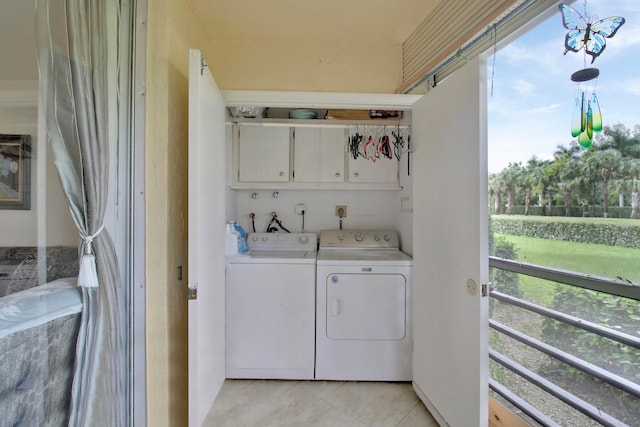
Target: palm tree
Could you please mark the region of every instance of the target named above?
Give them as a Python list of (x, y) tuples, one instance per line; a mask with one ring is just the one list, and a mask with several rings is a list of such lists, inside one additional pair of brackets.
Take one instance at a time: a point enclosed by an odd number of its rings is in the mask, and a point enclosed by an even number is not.
[(565, 209), (565, 216), (567, 217), (571, 216), (571, 203), (575, 196), (576, 190), (580, 190), (580, 182), (584, 168), (580, 159), (571, 157), (565, 154), (563, 154), (554, 158), (554, 164), (558, 166), (558, 183), (557, 185), (559, 194), (562, 198)]
[(529, 215), (531, 199), (531, 192), (535, 184), (533, 175), (532, 171), (534, 168), (534, 164), (536, 161), (535, 157), (534, 157), (528, 161), (527, 166), (522, 168), (519, 177), (518, 183), (518, 187), (524, 189), (525, 202), (524, 215)]
[(609, 182), (617, 177), (621, 162), (621, 155), (619, 151), (612, 149), (608, 149), (606, 150), (590, 150), (585, 157), (586, 163), (592, 174), (599, 177), (603, 185), (603, 215), (606, 219), (608, 216), (609, 192)]
[(624, 179), (621, 179), (621, 189), (619, 190), (622, 195), (624, 191), (631, 191), (631, 209), (632, 207), (630, 218), (633, 219), (638, 219), (638, 210), (640, 206), (640, 159), (630, 158), (625, 158), (621, 164), (621, 173)]
[(519, 163), (512, 163), (510, 162), (508, 166), (500, 172), (503, 188), (507, 195), (507, 211), (506, 213), (510, 215), (513, 214), (513, 210), (515, 203), (515, 195), (522, 170), (522, 165)]
[(634, 136), (623, 124), (618, 124), (611, 126), (605, 126), (602, 135), (597, 140), (597, 144), (601, 150), (608, 150), (612, 149), (618, 151), (622, 157), (629, 158), (640, 158), (640, 136), (637, 132)]
[(525, 214), (528, 215), (531, 196), (531, 191), (537, 191), (541, 192), (540, 201), (542, 201), (545, 189), (541, 183), (543, 179), (542, 169), (550, 162), (541, 160), (534, 156), (527, 162), (527, 176), (528, 185), (524, 187), (525, 189)]
[(493, 173), (488, 176), (489, 194), (490, 198), (494, 198), (494, 214), (500, 214), (501, 208), (501, 194), (504, 190), (504, 183), (503, 178), (501, 173)]
[[(556, 189), (554, 185), (557, 183), (558, 168), (553, 161), (542, 161), (534, 171), (534, 175), (537, 182), (536, 189), (540, 191), (541, 199), (545, 194), (547, 198), (546, 209), (546, 215), (553, 216), (552, 208), (553, 206), (553, 194)], [(545, 205), (544, 201), (542, 205)]]

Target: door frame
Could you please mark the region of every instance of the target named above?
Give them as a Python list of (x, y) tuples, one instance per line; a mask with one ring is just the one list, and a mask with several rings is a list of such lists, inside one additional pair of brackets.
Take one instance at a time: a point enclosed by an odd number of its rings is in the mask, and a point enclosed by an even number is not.
[(129, 30), (132, 34), (130, 72), (133, 80), (129, 86), (131, 107), (131, 123), (130, 127), (132, 160), (131, 165), (131, 195), (129, 215), (131, 219), (130, 230), (131, 246), (130, 263), (131, 267), (129, 276), (131, 309), (130, 316), (130, 372), (129, 385), (131, 393), (131, 411), (129, 419), (132, 426), (147, 426), (147, 410), (146, 317), (146, 202), (145, 158), (146, 142), (146, 101), (145, 92), (146, 82), (147, 10), (148, 0), (136, 0), (132, 2)]

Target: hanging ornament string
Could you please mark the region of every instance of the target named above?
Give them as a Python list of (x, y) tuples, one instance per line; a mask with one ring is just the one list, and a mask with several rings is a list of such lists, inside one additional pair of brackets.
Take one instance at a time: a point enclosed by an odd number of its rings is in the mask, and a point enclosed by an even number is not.
[(567, 4), (560, 4), (559, 8), (562, 16), (562, 25), (569, 30), (565, 37), (565, 54), (570, 51), (577, 52), (583, 49), (583, 69), (572, 74), (571, 79), (576, 85), (576, 90), (572, 114), (571, 129), (571, 135), (578, 138), (578, 143), (584, 148), (590, 148), (594, 132), (599, 132), (603, 130), (601, 112), (595, 89), (600, 71), (596, 68), (587, 68), (587, 54), (592, 56), (591, 64), (603, 52), (606, 46), (606, 38), (612, 38), (625, 21), (624, 17), (614, 16), (592, 22), (592, 17), (587, 11), (587, 0), (583, 0), (583, 15)]
[(92, 244), (93, 240), (104, 230), (104, 224), (102, 224), (100, 228), (92, 235), (86, 235), (83, 233), (79, 233), (84, 243), (84, 249), (80, 261), (77, 286), (82, 287), (90, 287), (97, 288), (99, 285), (95, 255)]
[(495, 64), (497, 45), (497, 26), (498, 25), (494, 24), (493, 39), (493, 54), (492, 61), (491, 82), (491, 89), (490, 93), (492, 97), (493, 95), (494, 84), (495, 68)]

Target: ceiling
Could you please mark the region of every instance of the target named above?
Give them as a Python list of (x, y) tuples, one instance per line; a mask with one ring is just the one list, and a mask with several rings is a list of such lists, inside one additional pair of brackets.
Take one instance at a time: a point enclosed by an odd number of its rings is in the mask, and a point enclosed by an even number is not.
[(402, 44), (442, 0), (248, 0), (186, 0), (201, 21), (210, 40), (248, 40), (291, 41), (344, 42), (349, 44), (360, 41), (394, 43)]
[[(210, 40), (255, 40), (320, 42), (341, 43), (373, 42), (402, 44), (441, 0), (235, 0), (185, 0), (200, 19)], [(34, 2), (22, 0), (0, 0), (0, 80), (38, 80), (35, 53)]]

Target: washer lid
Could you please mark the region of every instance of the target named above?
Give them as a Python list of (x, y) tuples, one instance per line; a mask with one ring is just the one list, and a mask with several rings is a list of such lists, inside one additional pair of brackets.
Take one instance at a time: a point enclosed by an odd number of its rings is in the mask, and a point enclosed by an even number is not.
[(253, 250), (248, 255), (253, 258), (273, 258), (296, 259), (302, 259), (307, 258), (307, 255), (311, 252), (303, 251), (291, 251), (269, 250)]
[(249, 252), (241, 254), (234, 254), (226, 257), (226, 261), (230, 264), (315, 264), (317, 251), (291, 251), (269, 250), (250, 250)]

